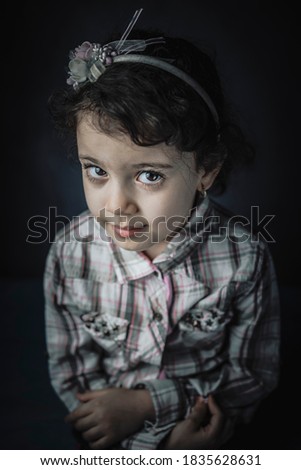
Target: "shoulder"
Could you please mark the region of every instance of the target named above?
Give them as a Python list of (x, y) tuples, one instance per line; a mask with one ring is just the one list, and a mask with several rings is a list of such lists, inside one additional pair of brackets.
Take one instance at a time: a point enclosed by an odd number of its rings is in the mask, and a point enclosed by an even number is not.
[(95, 221), (94, 223), (94, 218), (88, 209), (86, 209), (79, 214), (72, 217), (72, 219), (61, 228), (56, 234), (53, 243), (63, 244), (75, 241), (79, 242), (82, 241), (86, 241), (90, 240), (93, 236)]
[(206, 260), (210, 267), (211, 274), (213, 271), (213, 277), (228, 281), (246, 282), (255, 281), (260, 277), (267, 266), (272, 266), (272, 261), (268, 245), (265, 240), (261, 238), (259, 234), (253, 232), (251, 220), (246, 217), (236, 214), (214, 201), (210, 201), (209, 220), (206, 226), (206, 236), (204, 246), (200, 246), (201, 251), (206, 253)]
[(86, 210), (73, 217), (71, 221), (58, 231), (53, 242), (51, 244), (48, 254), (48, 264), (51, 260), (59, 269), (62, 277), (77, 278), (94, 278), (99, 279), (103, 276), (106, 280), (106, 272), (112, 277), (112, 257), (109, 249), (110, 239), (106, 234), (103, 228), (96, 222), (94, 217), (89, 210)]

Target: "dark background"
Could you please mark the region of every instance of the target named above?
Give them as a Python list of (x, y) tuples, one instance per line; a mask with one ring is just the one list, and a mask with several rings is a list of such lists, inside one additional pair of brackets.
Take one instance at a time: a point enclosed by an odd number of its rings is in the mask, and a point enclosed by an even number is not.
[[(214, 55), (226, 96), (240, 125), (256, 149), (256, 162), (253, 167), (234, 175), (226, 193), (216, 199), (235, 213), (250, 217), (251, 206), (259, 206), (260, 216), (271, 214), (275, 216), (268, 228), (275, 241), (269, 245), (273, 256), (279, 281), (282, 309), (282, 373), (279, 387), (262, 405), (252, 425), (235, 440), (232, 448), (299, 448), (300, 435), (294, 425), (297, 420), (292, 405), (300, 406), (296, 383), (300, 359), (299, 332), (301, 327), (298, 288), (300, 284), (299, 264), (300, 216), (299, 178), (300, 104), (299, 83), (298, 14), (292, 2), (237, 1), (231, 0), (169, 1), (73, 1), (29, 3), (7, 6), (3, 22), (8, 28), (8, 35), (2, 45), (4, 82), (1, 97), (4, 125), (2, 141), (2, 194), (3, 207), (1, 251), (1, 344), (4, 358), (2, 396), (4, 424), (1, 448), (39, 449), (74, 448), (73, 438), (61, 420), (66, 412), (49, 385), (45, 349), (42, 280), (45, 258), (56, 230), (62, 226), (63, 215), (70, 219), (86, 208), (79, 169), (66, 158), (66, 150), (53, 131), (47, 111), (47, 99), (52, 91), (65, 83), (69, 50), (86, 40), (99, 42), (114, 30), (124, 30), (136, 9), (144, 7), (137, 26), (159, 28), (172, 36), (183, 36), (196, 41)], [(60, 220), (49, 220), (49, 238), (39, 243), (29, 243), (27, 237), (31, 234), (27, 225), (32, 217), (40, 216), (42, 221), (49, 217), (49, 207), (55, 207)]]

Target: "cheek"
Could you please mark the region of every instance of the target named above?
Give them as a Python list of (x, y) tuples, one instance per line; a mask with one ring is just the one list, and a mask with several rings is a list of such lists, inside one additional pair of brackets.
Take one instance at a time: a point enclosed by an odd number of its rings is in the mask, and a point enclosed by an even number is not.
[(95, 189), (90, 185), (84, 182), (83, 187), (85, 195), (86, 202), (89, 208), (93, 215), (97, 214), (98, 212), (102, 207), (103, 206), (100, 192)]
[(83, 173), (82, 178), (83, 187), (85, 195), (86, 199), (89, 193), (89, 188), (88, 184), (87, 179), (84, 175)]
[(159, 206), (163, 213), (170, 217), (182, 216), (186, 217), (189, 213), (190, 209), (192, 208), (195, 196), (195, 192), (191, 191), (184, 191), (183, 189), (180, 191), (173, 191), (172, 196), (168, 198), (169, 199), (161, 202), (163, 203)]

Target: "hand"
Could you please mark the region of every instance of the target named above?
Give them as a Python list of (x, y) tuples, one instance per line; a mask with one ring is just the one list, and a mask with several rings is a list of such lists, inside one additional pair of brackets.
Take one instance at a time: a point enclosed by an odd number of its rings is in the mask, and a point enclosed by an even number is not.
[(198, 397), (196, 403), (188, 417), (176, 425), (163, 443), (162, 448), (167, 450), (171, 449), (176, 450), (187, 449), (214, 449), (218, 448), (219, 438), (221, 434), (223, 423), (223, 415), (220, 409), (217, 405), (212, 396), (209, 396), (207, 404), (202, 397)]
[(155, 414), (151, 397), (147, 390), (137, 390), (118, 388), (110, 388), (102, 390), (90, 391), (77, 394), (78, 399), (82, 402), (78, 407), (65, 418), (65, 421), (72, 424), (76, 430), (80, 432), (84, 440), (88, 442), (91, 449), (108, 449), (113, 445), (136, 432), (143, 426), (144, 420), (153, 420)]

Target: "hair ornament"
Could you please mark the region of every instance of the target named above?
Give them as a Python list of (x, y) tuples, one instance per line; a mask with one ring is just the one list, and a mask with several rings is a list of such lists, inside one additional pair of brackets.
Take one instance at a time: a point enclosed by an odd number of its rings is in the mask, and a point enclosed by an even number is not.
[(133, 17), (122, 36), (120, 40), (111, 42), (102, 46), (97, 43), (84, 42), (69, 53), (70, 60), (68, 65), (69, 69), (67, 83), (76, 89), (87, 81), (94, 82), (99, 78), (109, 65), (113, 63), (115, 58), (119, 55), (125, 55), (134, 52), (144, 51), (148, 45), (158, 43), (166, 43), (163, 37), (152, 38), (144, 40), (126, 40), (135, 25), (143, 10), (142, 8), (136, 11)]
[(218, 129), (219, 127), (219, 117), (214, 104), (208, 94), (198, 82), (182, 70), (171, 64), (172, 60), (144, 55), (135, 53), (144, 51), (148, 45), (163, 43), (167, 42), (164, 37), (151, 38), (144, 40), (137, 39), (129, 40), (127, 39), (143, 10), (142, 8), (135, 12), (120, 40), (111, 42), (102, 46), (97, 43), (84, 42), (69, 53), (68, 75), (67, 84), (72, 85), (75, 90), (87, 82), (95, 82), (105, 71), (111, 64), (119, 62), (131, 62), (149, 65), (159, 68), (176, 76), (188, 84), (200, 95), (212, 114)]

